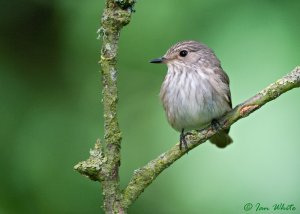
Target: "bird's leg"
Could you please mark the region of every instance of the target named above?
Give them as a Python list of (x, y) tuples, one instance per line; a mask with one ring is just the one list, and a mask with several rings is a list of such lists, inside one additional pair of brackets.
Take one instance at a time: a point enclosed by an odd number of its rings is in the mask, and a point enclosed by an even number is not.
[(215, 131), (221, 128), (221, 126), (218, 120), (217, 119), (213, 119), (211, 122), (211, 125), (212, 127)]
[(191, 135), (193, 134), (189, 132), (185, 133), (184, 134), (184, 129), (182, 129), (181, 132), (180, 136), (180, 140), (179, 149), (182, 150), (183, 144), (186, 150), (188, 149), (187, 142), (185, 138), (186, 136)]

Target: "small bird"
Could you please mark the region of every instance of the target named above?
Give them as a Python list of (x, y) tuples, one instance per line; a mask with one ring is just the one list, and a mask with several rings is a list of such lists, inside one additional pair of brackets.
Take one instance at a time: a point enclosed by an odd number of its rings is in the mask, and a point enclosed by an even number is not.
[[(172, 46), (163, 57), (151, 60), (150, 63), (162, 63), (167, 64), (168, 70), (160, 91), (160, 96), (169, 124), (176, 130), (180, 132), (180, 142), (179, 147), (181, 151), (183, 144), (187, 150), (186, 136), (192, 133), (185, 131), (196, 130), (203, 128), (211, 123), (214, 127), (218, 124), (216, 119), (220, 117), (232, 109), (231, 96), (229, 85), (229, 78), (222, 68), (220, 62), (212, 50), (205, 45), (196, 41), (183, 41)], [(232, 138), (228, 135), (229, 129), (219, 131), (209, 140), (218, 147), (223, 148), (232, 142)]]

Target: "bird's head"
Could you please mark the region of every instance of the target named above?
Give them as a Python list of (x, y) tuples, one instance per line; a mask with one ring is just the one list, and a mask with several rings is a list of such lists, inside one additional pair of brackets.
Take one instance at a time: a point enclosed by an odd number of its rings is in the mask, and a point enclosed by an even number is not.
[(216, 57), (212, 50), (203, 44), (200, 43), (196, 41), (185, 41), (177, 43), (170, 48), (163, 57), (157, 58), (150, 61), (150, 63), (163, 63), (169, 65), (185, 66), (186, 67), (199, 66), (207, 64), (207, 66), (213, 62), (219, 64), (219, 61)]

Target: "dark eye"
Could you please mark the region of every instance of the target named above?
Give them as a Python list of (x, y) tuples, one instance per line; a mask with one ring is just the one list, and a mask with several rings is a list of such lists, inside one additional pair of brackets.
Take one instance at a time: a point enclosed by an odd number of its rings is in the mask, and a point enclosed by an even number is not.
[(179, 54), (182, 58), (183, 57), (187, 56), (188, 52), (189, 51), (183, 50), (182, 51), (181, 50)]

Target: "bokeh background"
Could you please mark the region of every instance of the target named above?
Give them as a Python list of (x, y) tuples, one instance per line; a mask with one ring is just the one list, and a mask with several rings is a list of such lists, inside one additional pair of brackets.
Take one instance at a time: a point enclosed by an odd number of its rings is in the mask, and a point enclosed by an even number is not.
[[(72, 214), (87, 213), (101, 213), (101, 186), (79, 175), (72, 167), (79, 161), (86, 159), (97, 138), (103, 137), (100, 75), (98, 62), (101, 43), (96, 33), (104, 4), (103, 0), (77, 1), (54, 1), (32, 0), (0, 1), (0, 94), (1, 102), (0, 135), (0, 214), (39, 213), (49, 214), (56, 213)], [(135, 169), (142, 166), (175, 144), (179, 136), (167, 123), (158, 95), (161, 84), (166, 73), (166, 66), (149, 64), (150, 59), (161, 56), (173, 44), (181, 40), (192, 39), (201, 41), (213, 49), (230, 77), (233, 105), (238, 104), (290, 71), (300, 63), (300, 1), (295, 0), (283, 1), (269, 0), (239, 1), (235, 0), (145, 1), (139, 0), (131, 22), (122, 32), (119, 53), (119, 118), (123, 136), (122, 149), (121, 182), (124, 188)], [(235, 143), (222, 151), (209, 143), (204, 144), (189, 153), (160, 175), (130, 209), (129, 213), (208, 213), (212, 214), (227, 213), (244, 213), (244, 205), (249, 202), (255, 207), (249, 213), (255, 213), (256, 203), (271, 208), (276, 203), (294, 204), (297, 211), (287, 213), (300, 213), (300, 155), (299, 129), (300, 125), (300, 90), (296, 89), (285, 94), (245, 119), (233, 125), (230, 132)]]

